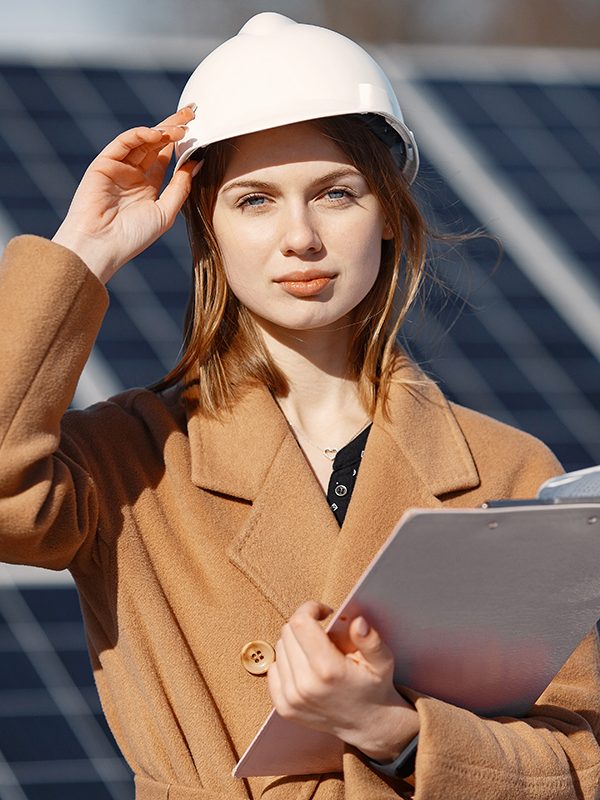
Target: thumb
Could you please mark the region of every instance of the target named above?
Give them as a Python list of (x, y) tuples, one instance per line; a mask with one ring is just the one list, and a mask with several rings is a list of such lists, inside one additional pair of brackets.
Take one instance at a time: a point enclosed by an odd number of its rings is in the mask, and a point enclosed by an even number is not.
[(352, 621), (349, 630), (350, 639), (368, 664), (378, 673), (382, 673), (388, 670), (393, 670), (394, 660), (392, 651), (381, 638), (376, 630), (370, 626), (364, 617), (360, 616)]

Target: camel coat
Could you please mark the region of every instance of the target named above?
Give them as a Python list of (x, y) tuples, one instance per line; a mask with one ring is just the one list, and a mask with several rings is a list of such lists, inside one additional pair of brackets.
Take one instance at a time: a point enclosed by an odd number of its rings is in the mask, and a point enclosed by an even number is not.
[[(449, 404), (432, 382), (412, 392), (398, 383), (391, 394), (389, 421), (377, 412), (345, 523), (339, 530), (323, 493), (275, 402), (265, 389), (255, 388), (221, 421), (208, 420), (183, 406), (176, 389), (161, 395), (137, 388), (84, 411), (65, 412), (107, 306), (107, 291), (72, 252), (45, 240), (24, 235), (9, 243), (0, 271), (0, 386), (0, 560), (71, 569), (79, 590), (96, 680), (106, 717), (136, 777), (137, 800), (341, 800), (388, 800), (398, 795), (348, 747), (343, 774), (237, 780), (229, 773), (271, 707), (265, 676), (250, 675), (239, 660), (243, 645), (256, 639), (276, 643), (283, 622), (309, 597), (338, 605), (407, 507), (473, 507), (492, 497), (529, 496), (560, 467), (548, 449), (530, 436), (469, 410)], [(599, 797), (600, 671), (596, 632), (583, 641), (525, 719), (488, 720), (430, 697), (414, 696), (422, 728), (414, 778), (416, 800), (551, 800)]]

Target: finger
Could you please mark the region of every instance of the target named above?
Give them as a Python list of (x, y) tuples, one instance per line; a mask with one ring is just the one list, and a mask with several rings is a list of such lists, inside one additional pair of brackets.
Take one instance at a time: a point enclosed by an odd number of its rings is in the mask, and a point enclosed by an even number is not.
[[(284, 640), (282, 630), (282, 636), (278, 641), (275, 648), (276, 652), (276, 662), (278, 662), (278, 673), (283, 693), (287, 695), (296, 694), (296, 680), (292, 664), (294, 656), (288, 648), (288, 644)], [(305, 661), (305, 668), (307, 666)]]
[(156, 127), (159, 127), (173, 125), (185, 124), (195, 117), (196, 104), (190, 104), (183, 107), (160, 122)]
[(279, 667), (276, 660), (270, 665), (267, 674), (267, 679), (268, 687), (271, 699), (274, 705), (277, 706), (282, 695), (281, 682), (279, 671)]
[[(333, 671), (339, 668), (342, 655), (336, 646), (329, 638), (319, 622), (330, 614), (332, 610), (329, 606), (313, 601), (308, 601), (298, 608), (282, 631), (282, 637), (289, 647), (290, 656), (294, 659), (292, 664), (308, 662), (311, 668), (324, 680), (329, 680)], [(303, 655), (303, 659), (298, 658), (301, 651)]]
[(135, 149), (142, 146), (160, 143), (165, 135), (163, 131), (157, 128), (139, 127), (124, 131), (112, 141), (101, 151), (100, 156), (119, 161), (125, 160), (131, 153)]
[(139, 166), (145, 173), (155, 162), (160, 152), (171, 144), (181, 139), (187, 131), (187, 126), (183, 125), (178, 126), (160, 127), (163, 135), (160, 139), (155, 142), (149, 142), (141, 145), (131, 151), (127, 157), (123, 159), (123, 162), (135, 166)]
[(299, 606), (290, 619), (290, 621), (298, 615), (302, 616), (306, 615), (316, 620), (322, 620), (332, 613), (333, 609), (320, 601), (308, 600)]
[(173, 223), (177, 214), (183, 205), (189, 194), (192, 184), (192, 174), (195, 164), (192, 162), (188, 162), (174, 174), (156, 202), (161, 210), (167, 227)]
[(171, 159), (175, 143), (171, 141), (166, 143), (160, 150), (154, 154), (153, 160), (149, 156), (145, 164), (146, 168), (145, 170), (149, 182), (155, 189), (158, 195), (163, 183), (166, 171)]
[(310, 659), (306, 651), (301, 645), (289, 623), (283, 626), (280, 639), (278, 643), (282, 652), (282, 663), (284, 667), (285, 676), (293, 681), (297, 687), (304, 682), (307, 676), (313, 672), (313, 661), (318, 658), (314, 650), (310, 651)]
[(393, 668), (394, 660), (392, 651), (381, 638), (376, 630), (370, 626), (364, 617), (359, 616), (352, 621), (349, 628), (349, 635), (357, 650), (363, 657), (366, 662), (378, 673), (381, 674)]
[(269, 669), (267, 677), (269, 690), (273, 704), (276, 710), (282, 717), (287, 718), (293, 716), (297, 708), (301, 705), (297, 690), (289, 671), (289, 664), (287, 661), (284, 648), (282, 643), (278, 642), (276, 646), (276, 659)]
[(164, 139), (155, 146), (151, 146), (144, 148), (140, 148), (140, 157), (137, 156), (137, 151), (133, 152), (131, 157), (127, 159), (128, 163), (133, 163), (134, 154), (136, 159), (136, 165), (144, 172), (148, 172), (158, 161), (163, 171), (161, 178), (161, 183), (164, 176), (164, 172), (171, 158), (174, 143), (182, 138), (185, 134), (187, 128), (184, 126), (168, 131), (169, 139)]
[(127, 157), (123, 159), (123, 162), (135, 167), (139, 166), (144, 172), (155, 162), (158, 156), (159, 149), (162, 145), (162, 139), (155, 145), (149, 144), (143, 145), (132, 150)]

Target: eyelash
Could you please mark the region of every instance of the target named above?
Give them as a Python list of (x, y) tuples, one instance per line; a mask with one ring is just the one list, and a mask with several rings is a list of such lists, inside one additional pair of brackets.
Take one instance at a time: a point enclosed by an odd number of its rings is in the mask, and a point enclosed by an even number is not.
[[(353, 198), (357, 196), (355, 192), (346, 187), (332, 187), (324, 192), (322, 196), (334, 193), (343, 193), (343, 197), (332, 199), (330, 199), (330, 204), (337, 205), (347, 202), (349, 198)], [(237, 207), (243, 210), (247, 208), (257, 209), (262, 208), (264, 204), (253, 205), (251, 201), (256, 200), (267, 200), (268, 198), (264, 195), (256, 193), (257, 194), (248, 195), (240, 199), (237, 204)]]

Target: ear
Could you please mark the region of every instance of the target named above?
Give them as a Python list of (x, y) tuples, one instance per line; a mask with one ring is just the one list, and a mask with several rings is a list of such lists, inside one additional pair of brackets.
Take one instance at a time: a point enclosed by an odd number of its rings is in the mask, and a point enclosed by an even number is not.
[(394, 238), (394, 235), (390, 225), (386, 220), (382, 233), (382, 239), (385, 240), (390, 240)]

